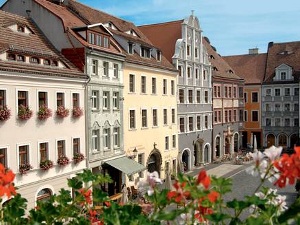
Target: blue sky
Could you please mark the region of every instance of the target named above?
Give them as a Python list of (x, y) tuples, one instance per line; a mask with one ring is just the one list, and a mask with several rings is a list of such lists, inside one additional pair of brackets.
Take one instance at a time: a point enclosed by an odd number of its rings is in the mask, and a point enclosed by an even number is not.
[[(212, 45), (215, 46), (219, 54), (224, 55), (232, 55), (247, 54), (249, 48), (253, 48), (258, 47), (260, 53), (266, 52), (268, 43), (272, 41), (275, 42), (283, 42), (300, 41), (300, 30), (299, 26), (300, 18), (300, 0), (287, 0), (283, 1), (275, 0), (171, 0), (134, 0), (77, 0), (77, 1), (126, 20), (130, 21), (137, 25), (166, 22), (176, 20), (183, 19), (191, 14), (191, 10), (194, 10), (194, 15), (198, 17), (204, 35), (210, 39)], [(0, 5), (4, 4), (5, 0), (0, 0)]]

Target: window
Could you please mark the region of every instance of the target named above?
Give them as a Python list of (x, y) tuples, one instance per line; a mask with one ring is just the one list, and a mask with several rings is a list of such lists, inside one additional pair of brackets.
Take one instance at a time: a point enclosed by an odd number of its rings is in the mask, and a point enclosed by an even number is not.
[(118, 127), (114, 127), (113, 130), (113, 140), (114, 148), (119, 148), (120, 146), (120, 128)]
[(88, 36), (88, 42), (91, 44), (95, 44), (95, 34), (93, 33), (89, 33)]
[(100, 138), (99, 133), (100, 135), (99, 129), (96, 129), (92, 130), (92, 150), (93, 152), (97, 151), (95, 152), (99, 151), (100, 147), (99, 149), (100, 145)]
[(113, 109), (115, 110), (119, 109), (119, 100), (120, 102), (119, 97), (119, 92), (113, 92)]
[(130, 123), (129, 126), (130, 124), (130, 129), (132, 129), (136, 128), (135, 121), (135, 110), (130, 110), (129, 114), (130, 116)]
[(5, 108), (3, 107), (6, 106), (6, 91), (4, 90), (0, 90), (0, 109), (1, 109)]
[(44, 59), (43, 62), (44, 65), (49, 66), (50, 64), (50, 60), (48, 59)]
[(182, 66), (178, 66), (179, 76), (182, 76)]
[(275, 126), (280, 126), (281, 120), (281, 118), (275, 118)]
[(103, 37), (103, 47), (108, 48), (109, 46), (109, 39), (107, 37)]
[(41, 143), (39, 144), (40, 158), (40, 162), (42, 162), (46, 160), (48, 160), (48, 156), (49, 158), (48, 153), (49, 155), (48, 150), (48, 143)]
[(134, 43), (130, 42), (128, 44), (128, 52), (129, 54), (133, 54), (134, 52), (133, 44)]
[(258, 102), (258, 93), (256, 92), (252, 92), (252, 102)]
[(172, 148), (176, 148), (176, 135), (172, 135)]
[(73, 156), (76, 154), (80, 153), (80, 138), (73, 138), (73, 144), (72, 142), (73, 146)]
[(203, 70), (203, 80), (206, 80), (207, 78), (207, 71), (205, 70)]
[(157, 50), (157, 60), (160, 61), (161, 61), (161, 52)]
[(205, 96), (205, 103), (206, 103), (210, 102), (208, 100), (208, 91), (206, 91), (204, 92)]
[(165, 137), (165, 150), (169, 150), (169, 137), (167, 137), (169, 136)]
[(244, 121), (247, 122), (248, 120), (248, 113), (245, 109), (244, 114)]
[(17, 25), (17, 31), (23, 33), (25, 32), (25, 27), (21, 25)]
[(156, 78), (153, 77), (152, 80), (152, 94), (156, 94)]
[(290, 125), (290, 118), (285, 118), (285, 126), (289, 127)]
[(147, 77), (143, 76), (141, 78), (141, 93), (145, 94), (146, 92), (146, 78)]
[(281, 108), (280, 104), (276, 103), (275, 106), (275, 111), (280, 111), (281, 109)]
[(65, 142), (64, 140), (60, 140), (58, 141), (57, 142), (57, 148), (58, 158), (62, 156), (66, 156), (65, 153)]
[(7, 60), (14, 61), (16, 60), (16, 55), (14, 54), (7, 54)]
[(236, 98), (237, 96), (237, 88), (235, 87), (233, 87), (233, 98)]
[(98, 75), (98, 60), (92, 60), (92, 74), (94, 75)]
[(184, 103), (184, 89), (179, 89), (179, 101), (180, 103)]
[(256, 121), (254, 122), (259, 121), (258, 116), (258, 111), (252, 111), (252, 121)]
[(110, 106), (110, 95), (109, 91), (104, 91), (103, 94), (103, 110), (109, 110)]
[(176, 119), (175, 113), (175, 109), (172, 109), (172, 124), (174, 124)]
[(217, 97), (219, 97), (220, 99), (221, 95), (221, 87), (219, 86), (217, 86)]
[[(221, 111), (218, 111), (218, 122), (222, 122)], [(242, 112), (241, 115), (243, 115)]]
[(244, 121), (244, 116), (243, 118), (244, 115), (243, 110), (239, 110), (239, 121)]
[(271, 96), (271, 89), (266, 89), (266, 96)]
[(198, 79), (199, 77), (199, 72), (198, 68), (195, 68), (195, 78)]
[(79, 93), (73, 93), (72, 95), (72, 99), (73, 109), (75, 107), (79, 107), (80, 106), (79, 101)]
[(234, 113), (233, 116), (233, 120), (234, 122), (237, 121), (237, 110), (234, 110), (233, 113)]
[(217, 86), (215, 86), (213, 87), (214, 95), (213, 95), (216, 99), (217, 95)]
[(230, 123), (232, 120), (232, 111), (231, 110), (227, 111), (229, 112), (228, 119)]
[(265, 107), (266, 105), (266, 111), (271, 111), (271, 108), (269, 103), (266, 103)]
[(105, 61), (103, 63), (103, 76), (108, 76), (109, 74), (109, 63)]
[(284, 110), (286, 111), (290, 111), (290, 104), (288, 103), (284, 105)]
[(5, 167), (3, 168), (8, 168), (7, 161), (7, 148), (0, 148), (0, 163)]
[(98, 110), (99, 108), (99, 91), (97, 91), (93, 90), (92, 93), (91, 100), (92, 98), (92, 110)]
[(281, 80), (286, 80), (286, 72), (281, 72), (280, 75)]
[(150, 58), (151, 54), (150, 53), (150, 49), (146, 47), (141, 47), (141, 56), (145, 58)]
[(280, 89), (276, 88), (275, 91), (275, 96), (280, 96)]
[(167, 80), (165, 79), (163, 79), (163, 94), (166, 95), (167, 93)]
[(271, 126), (271, 119), (270, 118), (266, 118), (266, 126)]
[(129, 79), (129, 92), (135, 92), (135, 76), (132, 74), (130, 74)]
[(103, 146), (105, 150), (109, 150), (110, 148), (110, 128), (104, 128), (103, 131)]
[(224, 95), (226, 99), (228, 96), (228, 88), (229, 87), (225, 86), (225, 94)]
[(114, 74), (114, 78), (118, 78), (119, 76), (119, 65), (117, 64), (113, 64), (113, 69), (114, 73), (112, 74)]
[(193, 90), (188, 90), (188, 99), (189, 103), (193, 103)]
[(44, 106), (48, 106), (47, 101), (47, 92), (38, 92), (38, 101), (39, 107)]
[(184, 118), (180, 118), (180, 131), (182, 134), (185, 130), (185, 123)]
[(189, 131), (193, 131), (194, 130), (193, 123), (193, 117), (189, 117)]
[(225, 123), (229, 122), (228, 121), (228, 112), (229, 111), (225, 110)]
[(244, 92), (243, 87), (239, 87), (239, 98), (243, 98), (243, 94)]
[(168, 124), (167, 117), (167, 109), (163, 109), (164, 121), (164, 125), (167, 125)]
[(187, 67), (187, 75), (189, 79), (191, 76), (191, 68), (189, 67)]
[(232, 87), (229, 87), (228, 90), (228, 97), (231, 98), (232, 98)]
[(294, 105), (294, 111), (299, 111), (299, 105), (300, 104), (296, 103)]
[(143, 109), (142, 112), (142, 126), (143, 128), (147, 127), (147, 110)]
[(158, 120), (157, 115), (158, 117), (157, 110), (158, 109), (153, 109), (152, 112), (153, 122), (153, 126), (156, 126), (154, 127), (158, 126)]
[(196, 118), (197, 122), (196, 120), (196, 126), (197, 130), (201, 130), (201, 116), (197, 116)]
[(187, 54), (189, 57), (190, 53), (190, 45), (187, 45)]
[(244, 93), (244, 100), (246, 104), (248, 100), (247, 97), (248, 96), (247, 93)]
[(29, 146), (27, 145), (23, 145), (25, 146), (19, 146), (19, 167), (20, 165), (29, 164)]
[(45, 188), (45, 189), (40, 190), (37, 195), (37, 202), (49, 201), (51, 197), (52, 193), (52, 192), (49, 188)]
[(298, 127), (299, 125), (299, 119), (298, 118), (294, 118), (294, 126)]
[(208, 129), (208, 117), (207, 114), (204, 118), (205, 122), (204, 120), (205, 125), (204, 123), (206, 129)]
[(290, 88), (286, 88), (284, 89), (285, 91), (285, 96), (290, 96)]
[(299, 88), (294, 88), (294, 96), (299, 96)]
[(20, 62), (25, 62), (25, 57), (22, 55), (17, 55), (16, 60)]
[(198, 90), (196, 92), (196, 99), (197, 103), (200, 103), (201, 99), (200, 95), (201, 97), (201, 92), (202, 91)]
[(18, 106), (22, 105), (24, 106), (28, 106), (28, 92), (26, 91), (18, 91)]
[(175, 84), (174, 80), (171, 80), (171, 95), (175, 95)]
[(218, 111), (214, 111), (214, 122), (217, 123), (218, 121)]
[(40, 60), (36, 57), (30, 57), (30, 58), (29, 62), (33, 64), (39, 64), (40, 62)]
[(57, 92), (57, 107), (62, 106), (64, 106), (64, 93), (59, 92), (58, 94)]

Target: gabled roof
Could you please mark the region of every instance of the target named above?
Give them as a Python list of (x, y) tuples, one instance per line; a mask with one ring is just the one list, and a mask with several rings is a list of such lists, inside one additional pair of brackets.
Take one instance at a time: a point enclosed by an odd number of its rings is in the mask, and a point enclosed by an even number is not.
[(261, 54), (252, 54), (242, 55), (224, 56), (223, 58), (233, 69), (239, 76), (245, 80), (245, 84), (261, 84), (263, 81), (264, 76), (266, 67), (266, 62), (267, 56), (266, 52)]
[[(73, 0), (69, 0), (67, 7), (71, 11), (79, 18), (87, 24), (101, 23), (103, 24), (112, 23), (116, 29), (107, 27), (114, 35), (119, 36), (130, 42), (141, 44), (142, 46), (152, 48), (157, 48), (132, 22), (129, 22), (106, 13), (101, 11), (82, 4), (78, 2)], [(127, 56), (126, 57), (127, 62), (139, 63), (145, 65), (153, 66), (170, 70), (174, 70), (174, 66), (162, 55), (161, 61), (159, 61), (153, 57), (149, 58), (142, 58), (139, 53), (131, 54), (127, 54), (127, 49), (123, 49), (123, 53)], [(126, 33), (132, 29), (137, 36)]]
[(174, 21), (168, 22), (155, 24), (139, 26), (138, 27), (151, 41), (154, 45), (159, 47), (161, 49), (162, 53), (167, 59), (168, 61), (172, 63), (172, 58), (175, 52), (175, 45), (177, 40), (183, 38), (181, 37), (182, 33), (182, 24), (184, 20), (176, 20), (178, 21)]
[[(29, 56), (34, 56), (38, 58), (50, 59), (58, 61), (63, 63), (65, 67), (47, 66), (39, 65), (28, 63), (23, 62), (11, 61), (0, 60), (0, 70), (9, 71), (14, 71), (22, 73), (41, 74), (56, 76), (80, 77), (85, 79), (88, 77), (82, 73), (71, 63), (56, 50), (53, 45), (46, 40), (46, 38), (34, 24), (31, 20), (17, 15), (0, 10), (0, 53), (8, 52), (20, 55)], [(26, 26), (31, 33), (24, 33), (16, 31), (10, 28), (15, 25), (19, 25)]]
[(213, 78), (221, 78), (238, 80), (242, 80), (242, 78), (238, 76), (230, 66), (214, 49), (210, 44), (207, 38), (203, 38), (203, 43), (207, 50), (209, 56), (208, 56), (213, 68), (212, 71)]
[(275, 74), (275, 69), (282, 64), (286, 64), (292, 67), (293, 69), (293, 75), (298, 74), (300, 73), (300, 40), (295, 42), (276, 43), (270, 42), (268, 46), (266, 71), (265, 76), (264, 82), (268, 82), (272, 80), (272, 79)]

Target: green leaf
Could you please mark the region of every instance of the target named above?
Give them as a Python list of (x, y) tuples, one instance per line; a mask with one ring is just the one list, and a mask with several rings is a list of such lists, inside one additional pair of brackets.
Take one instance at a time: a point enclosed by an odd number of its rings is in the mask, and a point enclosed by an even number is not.
[(105, 201), (108, 201), (109, 199), (109, 198), (106, 192), (102, 191), (101, 189), (95, 188), (94, 188), (92, 193), (93, 201), (97, 203), (101, 203)]
[(232, 208), (236, 210), (242, 210), (250, 206), (251, 204), (249, 202), (241, 201), (234, 199), (234, 200), (227, 202), (227, 207)]
[(77, 177), (72, 177), (74, 178), (68, 179), (68, 186), (74, 189), (78, 189), (77, 190), (82, 188), (83, 186), (83, 182), (78, 179)]
[(229, 215), (221, 213), (214, 213), (210, 215), (206, 215), (205, 218), (209, 219), (209, 220), (218, 224), (220, 222), (227, 219), (232, 218)]

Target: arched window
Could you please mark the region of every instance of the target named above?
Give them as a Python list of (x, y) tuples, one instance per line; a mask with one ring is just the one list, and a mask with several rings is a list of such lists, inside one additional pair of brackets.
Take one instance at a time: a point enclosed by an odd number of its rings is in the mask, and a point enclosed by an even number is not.
[(49, 188), (45, 188), (45, 189), (40, 190), (37, 195), (37, 201), (45, 201), (49, 200), (52, 194), (52, 192)]

